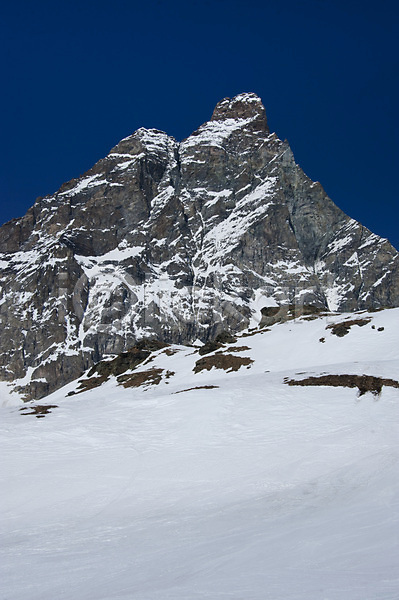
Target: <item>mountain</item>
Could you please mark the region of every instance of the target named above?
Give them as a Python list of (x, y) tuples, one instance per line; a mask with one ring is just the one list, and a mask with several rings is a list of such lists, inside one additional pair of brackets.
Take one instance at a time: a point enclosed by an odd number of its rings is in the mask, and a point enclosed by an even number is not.
[(130, 358), (142, 361), (132, 370), (123, 356), (101, 363), (78, 380), (49, 395), (45, 401), (17, 402), (14, 393), (7, 395), (7, 384), (0, 384), (5, 403), (0, 402), (0, 557), (1, 597), (10, 600), (211, 600), (219, 599), (240, 600), (393, 600), (398, 597), (399, 457), (398, 435), (399, 367), (399, 309), (368, 312), (304, 316), (218, 342), (219, 348), (173, 345), (132, 352)]
[(392, 246), (343, 213), (328, 197), (319, 183), (312, 182), (295, 162), (289, 144), (269, 131), (264, 107), (258, 96), (248, 93), (218, 103), (211, 119), (180, 144), (162, 131), (141, 129), (119, 143), (86, 174), (63, 185), (54, 195), (39, 199), (23, 218), (11, 221), (0, 228), (1, 301), (0, 378), (12, 382), (30, 398), (40, 398), (68, 382), (105, 357), (124, 352), (146, 337), (169, 343), (207, 342), (223, 332), (235, 332), (275, 320), (275, 313), (309, 306), (322, 310), (345, 311), (399, 306), (399, 256)]

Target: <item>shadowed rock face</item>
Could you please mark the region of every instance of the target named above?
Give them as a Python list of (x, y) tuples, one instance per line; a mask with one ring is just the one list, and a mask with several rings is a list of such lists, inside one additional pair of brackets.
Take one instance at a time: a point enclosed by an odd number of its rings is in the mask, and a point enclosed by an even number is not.
[(84, 370), (107, 355), (125, 351), (145, 336), (178, 343), (213, 339), (223, 330), (234, 332), (261, 321), (261, 309), (268, 306), (304, 304), (341, 311), (399, 305), (398, 253), (392, 246), (343, 213), (327, 196), (319, 183), (312, 182), (295, 163), (290, 147), (269, 131), (263, 104), (255, 94), (242, 94), (232, 99), (223, 99), (216, 107), (211, 119), (180, 144), (165, 133), (152, 129), (140, 129), (120, 142), (86, 174), (63, 185), (57, 193), (38, 200), (23, 218), (11, 221), (0, 229), (1, 298), (0, 303), (0, 377), (24, 389), (28, 397), (39, 398), (80, 375)]

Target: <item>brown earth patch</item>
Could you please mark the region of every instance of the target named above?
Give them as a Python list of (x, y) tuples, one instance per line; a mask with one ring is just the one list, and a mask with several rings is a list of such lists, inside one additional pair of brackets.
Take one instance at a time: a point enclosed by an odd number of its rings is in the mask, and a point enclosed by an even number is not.
[[(52, 409), (57, 408), (59, 407), (56, 405), (36, 405), (34, 406), (30, 406), (25, 408), (21, 408), (20, 411), (22, 415), (34, 415), (38, 418), (44, 418), (45, 415), (52, 412), (51, 408)], [(32, 411), (30, 412), (25, 412), (27, 411)]]
[(380, 394), (384, 385), (391, 387), (399, 388), (399, 381), (367, 375), (354, 375), (342, 374), (340, 375), (334, 375), (314, 376), (299, 380), (292, 380), (286, 379), (284, 382), (291, 386), (326, 386), (358, 388), (359, 396), (363, 396), (366, 392), (370, 392), (376, 395)]
[(154, 368), (149, 370), (126, 374), (118, 376), (117, 379), (118, 384), (122, 385), (126, 388), (133, 387), (138, 387), (144, 384), (148, 384), (155, 385), (159, 384), (162, 378), (163, 369), (158, 368)]
[(121, 353), (113, 359), (101, 361), (92, 367), (88, 373), (88, 378), (79, 380), (79, 386), (76, 391), (69, 392), (66, 396), (71, 396), (98, 387), (107, 381), (112, 376), (118, 377), (127, 371), (132, 370), (142, 363), (147, 364), (153, 360), (152, 353), (157, 351), (163, 348), (167, 348), (168, 344), (155, 340), (147, 339), (139, 342), (133, 347), (126, 352)]
[(239, 352), (251, 350), (250, 349), (248, 346), (241, 346), (239, 347), (230, 347), (228, 348), (229, 352)]
[(247, 331), (239, 335), (243, 338), (247, 337), (251, 337), (258, 334), (263, 334), (263, 333), (271, 331), (271, 329), (269, 328), (261, 328), (263, 329), (254, 328)]
[(204, 357), (196, 362), (193, 372), (197, 373), (203, 370), (210, 370), (214, 367), (218, 369), (222, 369), (228, 372), (237, 371), (240, 367), (249, 365), (255, 361), (247, 357), (241, 357), (230, 354), (216, 353), (218, 354)]
[(106, 375), (97, 377), (91, 377), (87, 379), (78, 381), (79, 385), (76, 391), (72, 391), (67, 394), (67, 397), (87, 391), (95, 388), (100, 386), (109, 379)]
[(162, 352), (168, 356), (172, 356), (180, 351), (177, 349), (167, 348)]
[(367, 325), (371, 320), (371, 318), (365, 318), (363, 319), (357, 319), (341, 322), (343, 323), (331, 324), (326, 326), (326, 330), (331, 329), (331, 333), (339, 337), (342, 337), (348, 334), (352, 326), (356, 325), (360, 327)]
[[(118, 384), (122, 385), (126, 388), (134, 387), (138, 387), (142, 385), (157, 385), (161, 382), (164, 370), (160, 368), (154, 368), (149, 370), (136, 372), (128, 374), (118, 376), (117, 379)], [(168, 378), (174, 375), (174, 372), (170, 371), (167, 371), (164, 377)]]
[(203, 386), (198, 386), (175, 392), (175, 394), (177, 394), (194, 390), (203, 389), (214, 389), (219, 388), (219, 386), (211, 385), (205, 385)]
[(93, 366), (89, 372), (88, 377), (92, 376), (96, 373), (101, 376), (108, 377), (112, 375), (117, 376), (127, 371), (133, 369), (141, 363), (148, 359), (152, 353), (168, 346), (167, 344), (154, 340), (142, 340), (126, 352), (123, 352), (113, 359), (108, 361), (102, 361)]

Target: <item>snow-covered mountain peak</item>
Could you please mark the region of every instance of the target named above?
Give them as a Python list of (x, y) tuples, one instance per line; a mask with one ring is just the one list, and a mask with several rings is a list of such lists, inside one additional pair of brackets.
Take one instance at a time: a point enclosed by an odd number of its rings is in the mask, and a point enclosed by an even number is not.
[(219, 102), (211, 119), (181, 143), (159, 130), (141, 128), (123, 140), (85, 174), (63, 185), (54, 195), (39, 199), (23, 218), (7, 223), (0, 230), (0, 289), (1, 349), (0, 378), (19, 382), (30, 397), (40, 397), (72, 379), (106, 355), (124, 352), (141, 338), (154, 337), (168, 343), (190, 343), (197, 338), (205, 342), (225, 330), (235, 332), (262, 321), (264, 308), (306, 304), (339, 311), (399, 305), (399, 255), (391, 245), (346, 216), (328, 197), (321, 186), (312, 182), (295, 162), (288, 143), (269, 133), (262, 101), (254, 94), (242, 94)]

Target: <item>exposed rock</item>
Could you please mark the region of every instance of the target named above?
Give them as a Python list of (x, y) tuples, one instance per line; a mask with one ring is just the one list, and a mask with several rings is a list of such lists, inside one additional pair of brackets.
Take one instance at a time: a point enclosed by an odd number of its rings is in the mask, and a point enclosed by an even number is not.
[(44, 418), (46, 414), (47, 414), (51, 413), (53, 408), (58, 408), (58, 406), (56, 405), (31, 405), (33, 406), (28, 406), (21, 409), (20, 408), (21, 415), (33, 415), (37, 417), (35, 418)]
[(344, 214), (327, 196), (320, 184), (312, 182), (295, 162), (288, 144), (269, 131), (263, 105), (255, 94), (241, 94), (218, 104), (211, 119), (181, 143), (159, 130), (140, 129), (120, 142), (86, 174), (63, 185), (56, 194), (39, 199), (23, 218), (11, 221), (0, 228), (0, 349), (0, 377), (23, 389), (28, 397), (39, 398), (75, 378), (104, 357), (124, 353), (142, 338), (156, 338), (166, 343), (188, 343), (212, 340), (223, 331), (233, 332), (265, 322), (263, 308), (311, 305), (321, 310), (345, 311), (399, 305), (399, 255), (387, 240), (381, 239)]
[(308, 318), (317, 318), (316, 315), (318, 315), (325, 311), (325, 307), (321, 308), (310, 304), (283, 304), (277, 307), (271, 306), (264, 307), (260, 310), (262, 317), (259, 326), (262, 327), (270, 326), (278, 322), (282, 322), (302, 316), (311, 316)]
[[(119, 384), (126, 388), (137, 387), (147, 385), (157, 385), (161, 382), (163, 374), (163, 369), (157, 368), (152, 368), (152, 369), (144, 371), (135, 372), (130, 374), (122, 375), (117, 378)], [(169, 370), (164, 377), (169, 378), (175, 374)]]
[(190, 391), (196, 390), (211, 389), (215, 389), (219, 388), (219, 386), (211, 385), (206, 385), (202, 386), (197, 386), (190, 388), (182, 390), (175, 392), (175, 394), (184, 393)]
[(219, 349), (224, 345), (234, 343), (238, 340), (228, 332), (222, 332), (213, 339), (208, 340), (208, 342), (199, 348), (198, 352), (201, 356), (212, 352)]
[(366, 318), (362, 319), (354, 319), (342, 322), (335, 324), (330, 324), (325, 328), (331, 330), (331, 333), (339, 337), (342, 337), (348, 334), (352, 326), (356, 325), (362, 327), (371, 322), (371, 318)]
[(125, 376), (123, 374), (134, 369), (139, 365), (145, 361), (149, 362), (151, 359), (151, 354), (161, 349), (165, 348), (166, 344), (156, 340), (146, 339), (139, 342), (127, 352), (123, 352), (110, 360), (101, 361), (94, 365), (87, 374), (87, 377), (79, 381), (79, 386), (77, 392), (73, 391), (67, 395), (73, 395), (99, 386), (108, 381), (111, 376), (116, 377), (118, 382), (123, 382), (124, 387), (132, 387), (134, 384), (126, 385), (127, 381), (131, 382), (132, 378), (137, 382), (136, 376), (129, 374)]
[(195, 374), (205, 370), (210, 370), (213, 368), (222, 369), (228, 372), (238, 371), (243, 366), (249, 367), (254, 361), (248, 357), (241, 357), (230, 354), (224, 354), (221, 352), (209, 356), (205, 356), (197, 361), (193, 370)]
[(299, 380), (285, 380), (285, 383), (291, 386), (326, 386), (358, 388), (358, 395), (361, 396), (370, 391), (374, 395), (380, 395), (383, 387), (384, 386), (399, 388), (399, 382), (393, 379), (377, 377), (368, 375), (339, 374), (341, 375), (327, 375), (310, 377)]

